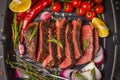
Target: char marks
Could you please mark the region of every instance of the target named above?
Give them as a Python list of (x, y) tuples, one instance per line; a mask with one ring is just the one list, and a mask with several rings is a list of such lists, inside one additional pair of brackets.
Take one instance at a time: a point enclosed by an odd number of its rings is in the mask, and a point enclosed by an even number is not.
[[(33, 30), (33, 27), (28, 27), (30, 28), (26, 30), (24, 35), (25, 37), (26, 45), (29, 55), (30, 58), (34, 60), (36, 60), (41, 63), (43, 67), (48, 68), (56, 67), (57, 66), (62, 69), (70, 68), (74, 66), (79, 65), (85, 64), (91, 61), (93, 57), (94, 56), (95, 56), (99, 48), (99, 40), (96, 29), (94, 29), (91, 23), (90, 23), (86, 25), (82, 25), (82, 20), (78, 18), (77, 20), (69, 21), (65, 18), (61, 18), (63, 19), (55, 20), (51, 21), (53, 20), (40, 21), (38, 28), (39, 28), (38, 31), (34, 37), (30, 42), (29, 39), (30, 33), (32, 28)], [(62, 47), (57, 43), (58, 42), (62, 44)], [(32, 23), (32, 25), (35, 25), (37, 23)], [(50, 41), (50, 39), (54, 39), (54, 41)], [(38, 26), (38, 23), (37, 24)]]

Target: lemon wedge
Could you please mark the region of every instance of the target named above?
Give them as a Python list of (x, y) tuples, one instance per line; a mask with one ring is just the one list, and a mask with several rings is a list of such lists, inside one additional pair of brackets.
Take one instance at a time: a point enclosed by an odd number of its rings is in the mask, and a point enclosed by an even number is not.
[(12, 0), (9, 5), (9, 9), (14, 12), (24, 12), (30, 8), (31, 6), (31, 0)]
[(94, 27), (98, 30), (98, 36), (101, 37), (107, 37), (109, 34), (109, 29), (105, 23), (100, 19), (96, 17), (92, 19), (92, 23)]

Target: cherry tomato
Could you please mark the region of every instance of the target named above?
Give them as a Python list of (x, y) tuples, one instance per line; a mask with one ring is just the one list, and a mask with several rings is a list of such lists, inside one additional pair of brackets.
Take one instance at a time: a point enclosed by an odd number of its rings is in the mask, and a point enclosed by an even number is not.
[(101, 4), (103, 1), (104, 0), (93, 0), (95, 4)]
[(83, 1), (81, 5), (81, 8), (86, 9), (84, 10), (89, 11), (91, 8), (91, 3), (90, 5), (88, 1)]
[(85, 9), (81, 8), (76, 8), (76, 14), (80, 16), (86, 15), (85, 14)]
[(87, 12), (86, 12), (85, 16), (88, 20), (92, 20), (96, 15), (94, 11), (89, 11)]
[(53, 5), (51, 6), (51, 10), (54, 12), (59, 12), (61, 9), (61, 4), (60, 3), (55, 1)]
[(73, 7), (72, 3), (68, 2), (67, 1), (64, 5), (64, 11), (67, 12), (72, 12), (73, 11)]
[(82, 2), (82, 0), (72, 0), (72, 5), (75, 7), (80, 7), (80, 6)]
[(104, 11), (104, 6), (100, 4), (101, 5), (96, 5), (94, 9), (96, 10), (94, 11), (98, 14), (102, 14)]

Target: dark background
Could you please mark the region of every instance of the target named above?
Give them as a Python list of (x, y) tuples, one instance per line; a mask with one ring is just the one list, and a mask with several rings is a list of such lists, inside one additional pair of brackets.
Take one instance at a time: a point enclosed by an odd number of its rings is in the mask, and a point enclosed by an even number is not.
[[(5, 56), (7, 55), (2, 53), (6, 53), (13, 52), (12, 48), (11, 50), (12, 45), (10, 37), (11, 37), (11, 30), (12, 29), (8, 28), (3, 29), (3, 26), (7, 24), (6, 28), (7, 27), (10, 27), (11, 23), (10, 22), (7, 22), (3, 19), (7, 19), (7, 17), (10, 17), (12, 18), (12, 15), (6, 6), (9, 2), (11, 0), (6, 1), (8, 0), (0, 0), (0, 80), (7, 80), (7, 78), (9, 75), (9, 79), (12, 80), (14, 80), (11, 78), (15, 77), (11, 74), (14, 74), (14, 71), (7, 66), (5, 66)], [(115, 11), (116, 21), (117, 25), (116, 25), (118, 29), (117, 31), (119, 32), (115, 33), (116, 37), (115, 35), (115, 44), (117, 47), (117, 51), (115, 52), (117, 52), (115, 60), (115, 68), (113, 68), (114, 70), (114, 75), (113, 79), (110, 80), (120, 80), (120, 24), (119, 26), (120, 20), (120, 0), (107, 0), (105, 0), (109, 2), (110, 1), (114, 4), (113, 5)], [(8, 21), (9, 21), (10, 18), (7, 20)], [(111, 17), (110, 15), (109, 17)], [(9, 69), (9, 73), (8, 71)], [(8, 75), (6, 75), (7, 73)], [(8, 33), (5, 33), (6, 32)], [(8, 46), (9, 45), (11, 46)]]

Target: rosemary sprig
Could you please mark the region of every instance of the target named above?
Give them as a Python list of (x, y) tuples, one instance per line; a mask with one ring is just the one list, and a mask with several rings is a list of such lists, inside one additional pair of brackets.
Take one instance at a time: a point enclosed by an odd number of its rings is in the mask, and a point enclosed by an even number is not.
[(13, 62), (9, 60), (9, 56), (8, 59), (7, 58), (6, 63), (10, 65), (10, 67), (15, 69), (19, 70), (29, 76), (30, 80), (50, 80), (48, 79), (47, 78), (47, 77), (40, 75), (39, 72), (30, 65), (21, 59), (19, 56), (15, 55), (13, 56), (17, 58), (19, 62)]
[(62, 42), (61, 41), (54, 38), (55, 37), (50, 37), (48, 40), (48, 42), (52, 42), (58, 45), (62, 48), (63, 48)]
[(16, 50), (19, 42), (20, 37), (20, 33), (22, 25), (23, 22), (21, 20), (20, 25), (19, 27), (17, 21), (17, 16), (15, 12), (14, 14), (12, 27), (12, 31), (13, 39), (14, 50)]
[(36, 25), (35, 28), (31, 31), (30, 40), (32, 40), (38, 30), (38, 27)]
[[(54, 71), (54, 75), (58, 76), (56, 75), (58, 75), (58, 71), (56, 70)], [(55, 77), (53, 77), (53, 80), (59, 80)]]

